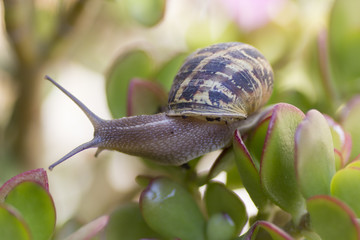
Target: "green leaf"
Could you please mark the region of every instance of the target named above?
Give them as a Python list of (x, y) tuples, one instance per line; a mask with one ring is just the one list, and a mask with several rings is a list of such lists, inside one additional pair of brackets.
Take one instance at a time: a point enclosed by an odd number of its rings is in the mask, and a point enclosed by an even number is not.
[(244, 188), (244, 186), (241, 178), (239, 175), (238, 167), (236, 165), (234, 159), (232, 166), (227, 170), (226, 171), (226, 184), (227, 188), (231, 189), (235, 189)]
[(48, 180), (46, 171), (42, 168), (31, 170), (24, 172), (13, 177), (3, 184), (0, 189), (0, 202), (4, 202), (5, 198), (10, 191), (16, 186), (20, 183), (26, 181), (32, 181), (36, 182), (42, 186), (45, 190), (49, 191)]
[(256, 221), (251, 227), (245, 235), (243, 235), (241, 239), (246, 240), (254, 239), (258, 239), (257, 236), (258, 235), (260, 230), (267, 232), (271, 237), (274, 240), (293, 240), (293, 238), (281, 229), (275, 225), (269, 222), (263, 221)]
[(15, 210), (10, 207), (6, 205), (0, 204), (0, 233), (1, 239), (25, 240), (29, 240), (32, 239), (27, 225), (21, 217)]
[(90, 239), (94, 237), (102, 231), (105, 227), (108, 222), (109, 218), (109, 216), (102, 216), (83, 226), (75, 232), (66, 238), (65, 240), (86, 240)]
[(37, 183), (29, 181), (26, 181), (19, 184), (10, 191), (7, 196), (4, 202), (15, 208), (23, 217), (26, 222), (29, 226), (30, 230), (34, 240), (42, 240), (49, 239), (52, 235), (55, 226), (56, 216), (54, 204), (52, 198), (48, 192), (42, 186)]
[(360, 153), (360, 130), (359, 126), (360, 112), (360, 96), (357, 96), (350, 100), (344, 108), (341, 114), (341, 123), (345, 130), (346, 131), (350, 133), (352, 140), (352, 149), (350, 157), (350, 161), (354, 160), (356, 156)]
[(148, 55), (144, 51), (138, 50), (133, 50), (124, 55), (121, 56), (114, 62), (107, 75), (106, 92), (109, 108), (114, 118), (124, 117), (126, 114), (128, 87), (130, 80), (134, 78), (147, 78), (150, 76), (153, 66), (152, 61)]
[(253, 159), (245, 145), (242, 139), (239, 131), (236, 131), (233, 143), (233, 147), (235, 152), (235, 157), (236, 155), (235, 161), (242, 180), (244, 186), (248, 192), (255, 205), (260, 208), (263, 208), (267, 202), (267, 198), (262, 188), (260, 178), (259, 171), (256, 167), (254, 163)]
[(166, 4), (166, 0), (126, 0), (125, 4), (128, 11), (131, 17), (139, 23), (145, 26), (150, 27), (158, 23), (162, 18), (164, 14)]
[(207, 181), (209, 181), (213, 178), (215, 177), (223, 171), (229, 170), (230, 169), (235, 165), (234, 162), (234, 154), (232, 148), (225, 148), (217, 158), (211, 167), (207, 177)]
[(186, 58), (189, 55), (186, 53), (182, 53), (175, 56), (165, 63), (157, 73), (155, 77), (156, 81), (162, 84), (163, 87), (169, 92), (173, 82), (173, 81), (181, 66), (184, 62)]
[(211, 218), (211, 216), (219, 213), (228, 214), (235, 224), (236, 228), (235, 227), (236, 234), (239, 234), (244, 226), (248, 219), (244, 203), (241, 200), (235, 193), (225, 187), (225, 185), (217, 182), (210, 182), (207, 187), (204, 198), (205, 203), (208, 214)]
[(266, 137), (261, 164), (260, 176), (263, 187), (270, 199), (283, 209), (293, 215), (295, 222), (300, 220), (301, 215), (305, 213), (305, 203), (296, 180), (294, 164), (294, 136), (297, 127), (304, 117), (304, 115), (300, 110), (293, 106), (288, 104), (278, 104), (274, 107)]
[(151, 228), (165, 237), (173, 239), (178, 238), (184, 240), (189, 240), (196, 239), (200, 240), (204, 239), (205, 229), (205, 220), (198, 206), (190, 193), (181, 185), (166, 178), (159, 178), (152, 181), (148, 187), (141, 193), (140, 202), (141, 209), (144, 219)]
[(210, 240), (229, 240), (233, 238), (235, 236), (236, 232), (236, 228), (235, 224), (229, 215), (222, 213), (218, 213), (211, 216), (208, 221), (206, 230), (207, 234), (207, 239)]
[(315, 195), (330, 195), (330, 184), (332, 177), (335, 173), (335, 164), (334, 149), (331, 132), (326, 120), (321, 113), (316, 110), (310, 110), (306, 115), (303, 121), (299, 125), (296, 130), (295, 139), (295, 165), (297, 177), (301, 192), (306, 199)]
[(153, 238), (159, 238), (159, 234), (155, 233), (146, 223), (142, 217), (138, 203), (129, 203), (122, 206), (117, 209), (111, 214), (109, 222), (106, 228), (106, 236), (108, 240), (116, 240), (120, 239), (133, 240)]
[(269, 124), (271, 117), (272, 112), (271, 114), (260, 121), (254, 130), (250, 133), (249, 137), (246, 142), (247, 147), (248, 145), (248, 150), (251, 154), (252, 159), (253, 163), (258, 171), (260, 171), (260, 164), (263, 152), (263, 147), (265, 143), (265, 140)]
[(356, 216), (348, 206), (341, 201), (335, 198), (329, 196), (325, 196), (319, 195), (320, 196), (315, 196), (307, 200), (307, 208), (310, 215), (310, 219), (311, 227), (319, 234), (322, 239), (331, 240), (345, 239), (350, 240), (355, 240), (360, 239), (360, 227), (357, 221)]
[(360, 160), (357, 160), (352, 162), (346, 166), (347, 168), (350, 167), (360, 168)]
[(331, 183), (331, 191), (332, 195), (338, 198), (344, 202), (351, 207), (358, 217), (360, 217), (360, 191), (357, 189), (360, 189), (360, 167), (346, 167), (346, 168), (339, 170), (334, 176)]
[(128, 88), (127, 111), (127, 116), (144, 115), (148, 115), (155, 114), (162, 111), (162, 107), (166, 106), (167, 102), (167, 95), (165, 91), (159, 85), (154, 82), (146, 81), (136, 78), (131, 80)]

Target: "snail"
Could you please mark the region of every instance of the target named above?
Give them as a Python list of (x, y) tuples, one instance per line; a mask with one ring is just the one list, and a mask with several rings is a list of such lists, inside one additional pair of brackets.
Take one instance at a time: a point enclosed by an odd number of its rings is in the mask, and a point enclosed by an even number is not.
[(249, 45), (238, 42), (230, 42), (215, 44), (196, 51), (187, 58), (176, 75), (171, 88), (168, 99), (168, 104), (166, 112), (150, 115), (140, 115), (111, 120), (104, 120), (96, 115), (74, 96), (60, 85), (49, 77), (45, 77), (77, 104), (90, 120), (94, 128), (94, 139), (79, 146), (67, 154), (49, 167), (50, 170), (63, 161), (88, 148), (98, 148), (95, 156), (103, 150), (116, 150), (128, 154), (148, 158), (160, 164), (171, 165), (181, 165), (197, 157), (209, 152), (226, 147), (231, 145), (232, 139), (236, 129), (245, 130), (252, 126), (258, 118), (256, 112), (267, 102), (271, 95), (273, 86), (273, 72), (269, 63), (257, 49)]

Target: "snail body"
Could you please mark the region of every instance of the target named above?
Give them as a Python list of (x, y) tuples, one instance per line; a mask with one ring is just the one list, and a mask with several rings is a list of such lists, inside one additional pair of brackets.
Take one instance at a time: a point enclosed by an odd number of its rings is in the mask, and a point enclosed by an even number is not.
[(195, 52), (186, 59), (175, 78), (169, 94), (167, 112), (151, 115), (142, 115), (110, 120), (103, 120), (93, 113), (81, 102), (64, 88), (50, 78), (46, 77), (50, 81), (68, 96), (82, 109), (94, 126), (94, 138), (90, 141), (79, 146), (49, 167), (51, 169), (80, 151), (93, 147), (98, 148), (98, 153), (103, 149), (115, 150), (132, 155), (149, 158), (160, 164), (175, 165), (180, 165), (204, 154), (230, 145), (235, 129), (247, 129), (256, 118), (254, 113), (260, 109), (268, 100), (272, 92), (273, 76), (271, 66), (260, 52), (250, 45), (236, 42), (216, 44)]

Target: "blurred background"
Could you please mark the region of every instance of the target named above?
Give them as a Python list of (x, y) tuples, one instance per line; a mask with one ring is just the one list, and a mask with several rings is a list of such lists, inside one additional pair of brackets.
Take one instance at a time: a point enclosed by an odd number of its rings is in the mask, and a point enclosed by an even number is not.
[[(360, 0), (181, 0), (4, 0), (1, 5), (0, 62), (0, 183), (14, 175), (33, 168), (46, 168), (76, 146), (92, 138), (93, 130), (90, 123), (76, 105), (44, 79), (44, 75), (49, 75), (71, 92), (102, 118), (115, 118), (144, 113), (154, 113), (166, 103), (166, 95), (170, 88), (172, 80), (185, 57), (194, 50), (217, 42), (234, 41), (245, 42), (258, 48), (271, 63), (275, 73), (275, 87), (271, 102), (285, 102), (293, 104), (305, 112), (313, 107), (335, 118), (342, 105), (360, 91)], [(81, 153), (48, 172), (51, 190), (57, 210), (58, 225), (73, 217), (85, 222), (111, 210), (122, 203), (137, 200), (140, 188), (135, 181), (137, 175), (156, 173), (160, 169), (140, 159), (116, 152), (104, 151), (95, 159), (95, 148)], [(210, 164), (202, 160), (197, 166), (198, 172), (207, 171)], [(217, 152), (205, 157), (211, 162), (217, 157)], [(150, 90), (144, 84), (136, 82), (148, 81), (152, 83)], [(220, 174), (219, 179), (226, 182), (226, 177)], [(128, 87), (133, 85), (138, 87), (132, 90)]]

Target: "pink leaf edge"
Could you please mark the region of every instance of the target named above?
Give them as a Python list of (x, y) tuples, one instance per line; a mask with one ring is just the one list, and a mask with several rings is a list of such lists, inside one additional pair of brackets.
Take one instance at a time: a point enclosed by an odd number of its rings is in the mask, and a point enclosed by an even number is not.
[(46, 171), (42, 168), (38, 168), (40, 169), (35, 169), (24, 172), (13, 177), (3, 184), (0, 189), (0, 202), (4, 202), (5, 199), (7, 195), (14, 187), (23, 182), (28, 181), (32, 181), (37, 183), (43, 187), (48, 193), (49, 191), (48, 179)]
[(245, 155), (247, 159), (251, 164), (252, 167), (256, 169), (255, 165), (251, 156), (245, 144), (242, 139), (240, 132), (237, 130), (236, 132), (235, 130), (234, 138), (237, 145)]
[(265, 221), (256, 221), (249, 231), (245, 239), (246, 240), (251, 240), (253, 237), (254, 232), (258, 232), (255, 230), (260, 227), (269, 232), (272, 232), (276, 234), (280, 237), (285, 240), (293, 240), (293, 238), (283, 230), (275, 225), (269, 222)]
[(273, 134), (273, 130), (277, 122), (279, 112), (284, 111), (293, 112), (300, 115), (301, 115), (304, 119), (305, 115), (301, 110), (294, 106), (290, 104), (286, 103), (277, 103), (273, 108), (272, 114), (269, 123), (265, 138), (265, 140), (262, 153), (260, 165), (260, 175), (262, 175), (262, 167), (263, 165), (265, 152), (267, 151), (268, 146)]
[(341, 145), (340, 149), (334, 149), (335, 153), (336, 154), (340, 155), (340, 157), (342, 160), (342, 167), (346, 165), (349, 160), (350, 155), (352, 147), (352, 140), (350, 134), (345, 131), (343, 127), (332, 118), (329, 116), (325, 114), (323, 114), (328, 123), (329, 127), (333, 129), (338, 135), (340, 139), (341, 143)]
[(358, 222), (356, 214), (353, 211), (349, 206), (340, 200), (334, 197), (326, 195), (317, 195), (312, 197), (307, 200), (308, 202), (320, 199), (324, 201), (332, 202), (332, 203), (337, 205), (343, 210), (347, 213), (351, 221), (355, 227), (357, 232), (358, 237), (360, 240), (360, 226)]

